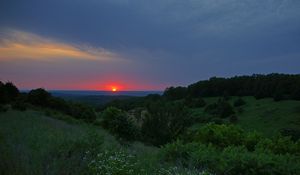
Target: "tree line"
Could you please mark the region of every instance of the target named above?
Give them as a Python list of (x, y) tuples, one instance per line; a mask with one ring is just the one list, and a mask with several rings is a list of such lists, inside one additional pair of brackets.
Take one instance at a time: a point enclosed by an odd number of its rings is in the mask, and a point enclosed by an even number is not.
[(58, 111), (71, 116), (77, 119), (81, 119), (85, 121), (90, 122), (96, 120), (96, 114), (93, 108), (87, 105), (70, 101), (67, 101), (61, 98), (55, 97), (48, 92), (44, 89), (40, 88), (31, 90), (27, 93), (21, 93), (18, 89), (13, 83), (9, 82), (4, 83), (0, 81), (0, 110), (5, 112), (7, 106), (10, 106), (15, 109), (24, 111), (30, 106), (42, 108), (46, 108)]
[(250, 76), (237, 76), (229, 78), (225, 78), (213, 77), (208, 80), (199, 81), (186, 87), (170, 87), (165, 90), (163, 96), (169, 99), (174, 100), (186, 98), (210, 97), (223, 96), (253, 96), (258, 99), (265, 98), (273, 98), (277, 101), (287, 99), (300, 100), (300, 75), (280, 74), (274, 73), (272, 74), (263, 75), (259, 74), (254, 74)]

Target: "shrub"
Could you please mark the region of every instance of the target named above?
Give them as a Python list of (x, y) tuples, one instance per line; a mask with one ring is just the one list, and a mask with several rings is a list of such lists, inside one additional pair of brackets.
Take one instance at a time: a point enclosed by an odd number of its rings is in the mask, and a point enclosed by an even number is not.
[(190, 157), (189, 151), (190, 151), (186, 145), (181, 141), (177, 140), (177, 141), (167, 144), (164, 147), (163, 145), (161, 152), (160, 150), (161, 156), (165, 162), (170, 162), (182, 165), (187, 165), (188, 161)]
[(215, 124), (220, 124), (218, 125), (222, 124), (225, 124), (225, 121), (223, 119), (219, 118), (213, 118), (212, 117), (211, 122)]
[(233, 125), (227, 125), (221, 124), (223, 125), (213, 124), (208, 124), (198, 129), (194, 135), (193, 141), (205, 144), (209, 144), (210, 143), (219, 147), (223, 148), (232, 145), (241, 145), (243, 141), (244, 135), (244, 131), (238, 127)]
[(234, 105), (235, 107), (239, 107), (245, 105), (246, 103), (242, 98), (238, 98), (238, 99), (234, 101)]
[(192, 108), (200, 108), (205, 106), (206, 104), (206, 102), (201, 98), (187, 98), (184, 100), (184, 104), (189, 107)]
[[(184, 157), (183, 158), (184, 162), (188, 161), (189, 165), (188, 166), (196, 167), (198, 169), (204, 169), (217, 174), (239, 175), (242, 174), (248, 175), (257, 174), (267, 175), (280, 174), (297, 174), (300, 169), (300, 162), (299, 157), (293, 155), (287, 154), (276, 155), (270, 152), (256, 151), (252, 152), (248, 151), (245, 147), (241, 146), (229, 146), (222, 149), (217, 148), (210, 144), (192, 143), (186, 144), (180, 144), (180, 146), (169, 145), (169, 144), (162, 148), (161, 152), (165, 153), (165, 152), (169, 153), (169, 154), (163, 154), (163, 160), (173, 160), (173, 163), (181, 159), (181, 154), (177, 154), (183, 152), (189, 155), (188, 160)], [(171, 152), (172, 159), (165, 159), (170, 157)], [(180, 152), (179, 150), (173, 148), (179, 148)]]
[(1, 104), (5, 104), (9, 103), (13, 101), (17, 98), (19, 94), (19, 90), (18, 89), (13, 83), (9, 82), (8, 82), (4, 84), (1, 81), (0, 84), (0, 102)]
[(213, 115), (223, 118), (229, 117), (231, 115), (235, 113), (231, 105), (227, 102), (223, 100), (220, 100), (216, 103), (214, 103), (209, 105), (205, 108), (205, 112), (207, 112)]
[(159, 101), (157, 102), (153, 102), (149, 104), (147, 108), (149, 112), (145, 117), (142, 126), (142, 134), (145, 141), (157, 146), (164, 144), (171, 141), (176, 138), (185, 131), (185, 130), (190, 124), (192, 120), (188, 112), (186, 107), (180, 102), (171, 102)]
[(260, 150), (267, 151), (271, 152), (275, 154), (284, 154), (288, 153), (300, 156), (300, 146), (299, 142), (294, 142), (288, 137), (283, 137), (279, 135), (275, 137), (270, 139), (268, 138), (261, 139), (257, 144), (255, 148), (256, 150)]
[(95, 120), (96, 120), (96, 116), (95, 112), (92, 107), (90, 107), (84, 104), (79, 103), (75, 103), (69, 102), (69, 109), (70, 107), (68, 114), (75, 118), (85, 120), (83, 121), (91, 122)]
[(229, 118), (230, 123), (236, 123), (238, 121), (238, 117), (235, 115), (231, 115)]
[(251, 132), (245, 133), (245, 134), (243, 142), (242, 146), (243, 145), (250, 151), (254, 151), (256, 147), (256, 146), (263, 138), (263, 137), (260, 133), (253, 131), (255, 132)]
[(28, 93), (27, 101), (28, 99), (28, 102), (34, 105), (45, 107), (47, 107), (49, 104), (49, 99), (51, 98), (51, 94), (49, 93), (45, 90), (41, 88), (36, 89), (32, 90)]
[(25, 111), (27, 107), (27, 106), (24, 102), (16, 101), (13, 103), (12, 104), (12, 108), (20, 111)]
[(290, 138), (294, 141), (296, 141), (300, 139), (300, 130), (298, 129), (286, 128), (284, 128), (280, 130), (280, 132), (283, 136), (292, 137)]
[(102, 126), (107, 129), (112, 133), (118, 137), (129, 141), (133, 140), (137, 138), (139, 134), (139, 130), (138, 129), (133, 123), (133, 122), (125, 112), (117, 108), (113, 107), (108, 107), (108, 108), (104, 110), (102, 115), (103, 119), (102, 122)]
[(187, 139), (185, 144), (179, 141), (165, 145), (161, 150), (162, 160), (168, 162), (179, 163), (184, 166), (195, 167), (198, 169), (205, 169), (217, 174), (224, 174), (235, 175), (244, 174), (248, 175), (253, 174), (297, 174), (300, 170), (300, 161), (299, 157), (300, 153), (300, 142), (293, 142), (290, 138), (279, 136), (269, 139), (264, 137), (260, 134), (256, 132), (249, 132), (247, 133), (233, 125), (225, 125), (207, 124), (197, 130), (189, 140)]

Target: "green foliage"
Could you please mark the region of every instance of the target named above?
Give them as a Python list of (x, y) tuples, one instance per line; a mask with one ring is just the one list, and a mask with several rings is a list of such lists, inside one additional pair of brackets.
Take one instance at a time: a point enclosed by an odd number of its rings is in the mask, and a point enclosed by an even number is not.
[(300, 139), (300, 129), (284, 128), (280, 130), (281, 135), (289, 137), (292, 137), (290, 138), (294, 141), (296, 141)]
[(164, 91), (164, 92), (163, 96), (167, 98), (169, 100), (176, 100), (185, 98), (187, 94), (187, 88), (183, 87), (170, 87), (168, 88)]
[(256, 145), (263, 139), (263, 136), (259, 133), (255, 131), (253, 132), (249, 132), (245, 134), (244, 134), (243, 138), (243, 142), (242, 145), (243, 145), (250, 151), (254, 151), (256, 149)]
[(275, 99), (300, 99), (300, 93), (299, 89), (300, 85), (300, 75), (276, 74), (271, 74), (265, 75), (255, 74), (251, 76), (237, 76), (229, 78), (223, 78), (213, 77), (208, 80), (200, 81), (196, 83), (192, 84), (187, 87), (172, 87), (165, 89), (164, 96), (171, 100), (175, 100), (182, 99), (188, 97), (198, 98), (199, 97), (211, 97), (224, 96), (226, 101), (226, 97), (233, 96), (254, 96), (258, 99), (269, 97), (274, 97), (275, 93)]
[(51, 98), (51, 94), (49, 93), (45, 90), (41, 88), (39, 88), (37, 89), (31, 90), (28, 94), (27, 98), (28, 102), (34, 105), (45, 107), (47, 107), (49, 104), (49, 99)]
[(104, 110), (102, 116), (103, 120), (102, 121), (102, 126), (107, 129), (112, 133), (118, 137), (123, 139), (131, 141), (135, 139), (139, 136), (139, 131), (137, 127), (136, 127), (131, 119), (125, 112), (121, 110), (114, 107), (109, 107)]
[(12, 108), (16, 110), (24, 111), (28, 108), (27, 107), (26, 103), (25, 103), (21, 101), (14, 101), (16, 102), (12, 103)]
[(223, 125), (213, 124), (208, 124), (202, 127), (194, 133), (193, 141), (201, 143), (206, 143), (206, 144), (210, 143), (219, 147), (223, 148), (232, 145), (241, 145), (243, 141), (244, 135), (244, 131), (238, 127), (237, 127), (233, 125), (227, 125), (221, 124)]
[(69, 102), (66, 101), (60, 98), (54, 97), (49, 93), (45, 90), (41, 88), (33, 90), (32, 90), (28, 93), (27, 97), (27, 101), (32, 104), (38, 106), (46, 108), (50, 108), (64, 113), (70, 115), (75, 118), (84, 120), (88, 122), (92, 122), (96, 119), (96, 115), (94, 110), (93, 109), (93, 108), (81, 103)]
[(234, 107), (239, 107), (245, 105), (246, 103), (242, 98), (238, 98), (238, 99), (234, 101)]
[(238, 121), (238, 117), (235, 115), (231, 115), (229, 118), (229, 122), (232, 123), (237, 123)]
[(200, 108), (205, 106), (206, 104), (206, 102), (201, 98), (186, 98), (185, 100), (184, 98), (184, 103), (187, 107), (192, 108)]
[(283, 174), (296, 174), (300, 171), (299, 164), (300, 162), (298, 157), (287, 154), (288, 155), (277, 155), (269, 153), (259, 152), (249, 152), (243, 147), (234, 147), (230, 146), (222, 150), (215, 149), (215, 147), (202, 145), (196, 150), (192, 154), (193, 160), (195, 165), (198, 166), (210, 169), (217, 174), (223, 174), (236, 175), (243, 174), (247, 175), (258, 174), (264, 175)]
[(142, 134), (145, 141), (151, 143), (155, 145), (161, 145), (171, 141), (177, 138), (180, 134), (184, 132), (187, 126), (189, 126), (191, 122), (191, 118), (187, 110), (184, 105), (180, 102), (172, 102), (159, 101), (150, 103), (147, 108), (149, 112), (145, 117), (144, 121), (142, 125)]
[(80, 119), (84, 120), (88, 122), (91, 122), (95, 120), (96, 119), (96, 115), (94, 109), (84, 104), (80, 103), (75, 103), (69, 102), (69, 109), (67, 113), (68, 114), (78, 119)]
[(235, 113), (233, 107), (227, 102), (223, 100), (218, 100), (218, 102), (216, 103), (211, 104), (206, 107), (205, 110), (207, 112), (210, 114), (217, 116), (221, 118), (226, 118)]
[(270, 139), (265, 138), (257, 132), (245, 132), (239, 128), (233, 125), (224, 125), (208, 124), (199, 129), (192, 138), (188, 139), (186, 143), (179, 141), (165, 145), (161, 150), (161, 159), (166, 162), (179, 164), (188, 167), (192, 166), (201, 169), (207, 169), (217, 174), (227, 174), (231, 175), (248, 174), (296, 174), (300, 171), (299, 142), (292, 142), (289, 138), (280, 136)]
[(197, 130), (192, 132), (188, 137), (190, 142), (196, 142), (204, 144), (211, 144), (215, 146), (220, 148), (224, 148), (230, 146), (243, 146), (250, 151), (259, 150), (267, 150), (272, 152), (275, 154), (285, 154), (283, 153), (300, 154), (299, 142), (295, 142), (288, 137), (286, 137), (279, 135), (275, 137), (271, 138), (265, 138), (260, 134), (256, 132), (246, 132), (237, 126), (235, 125), (229, 125), (221, 124), (223, 125), (209, 123), (201, 127)]
[(174, 162), (178, 165), (182, 165), (186, 166), (187, 165), (190, 158), (190, 153), (191, 149), (181, 141), (180, 140), (176, 140), (175, 142), (170, 143), (163, 146), (161, 151), (160, 152), (161, 158), (162, 156), (163, 161), (170, 162)]
[(9, 103), (13, 101), (17, 98), (19, 94), (19, 90), (18, 89), (13, 83), (9, 82), (5, 83), (5, 84), (0, 81), (0, 104), (5, 104)]
[(269, 138), (265, 138), (260, 140), (255, 147), (256, 151), (257, 150), (269, 151), (275, 154), (284, 154), (288, 153), (300, 156), (300, 145), (298, 140), (298, 142), (294, 142), (288, 137), (283, 137), (279, 135), (270, 139)]

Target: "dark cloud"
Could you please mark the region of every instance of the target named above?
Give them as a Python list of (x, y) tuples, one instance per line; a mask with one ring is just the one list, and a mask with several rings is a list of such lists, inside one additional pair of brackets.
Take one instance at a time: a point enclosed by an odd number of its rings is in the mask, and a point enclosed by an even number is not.
[[(185, 0), (154, 0), (150, 1), (132, 0), (53, 0), (49, 1), (31, 0), (24, 1), (10, 0), (1, 0), (0, 5), (0, 28), (11, 28), (61, 40), (75, 45), (84, 44), (106, 49), (119, 55), (124, 59), (131, 60), (132, 64), (123, 64), (117, 63), (108, 65), (113, 71), (108, 71), (107, 66), (99, 65), (99, 71), (95, 67), (95, 72), (104, 75), (113, 72), (135, 78), (138, 82), (144, 79), (153, 84), (159, 85), (172, 84), (177, 85), (186, 84), (215, 75), (228, 76), (239, 74), (265, 73), (274, 72), (299, 73), (300, 59), (300, 0), (270, 0), (266, 1), (254, 0)], [(80, 72), (82, 78), (84, 73)], [(87, 73), (86, 76), (93, 76)]]

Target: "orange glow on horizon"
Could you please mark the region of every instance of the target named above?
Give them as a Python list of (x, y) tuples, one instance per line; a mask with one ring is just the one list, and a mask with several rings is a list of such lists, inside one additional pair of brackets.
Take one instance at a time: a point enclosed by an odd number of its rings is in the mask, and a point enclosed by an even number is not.
[(118, 91), (117, 90), (117, 88), (116, 87), (112, 87), (111, 91), (112, 90), (114, 92)]

